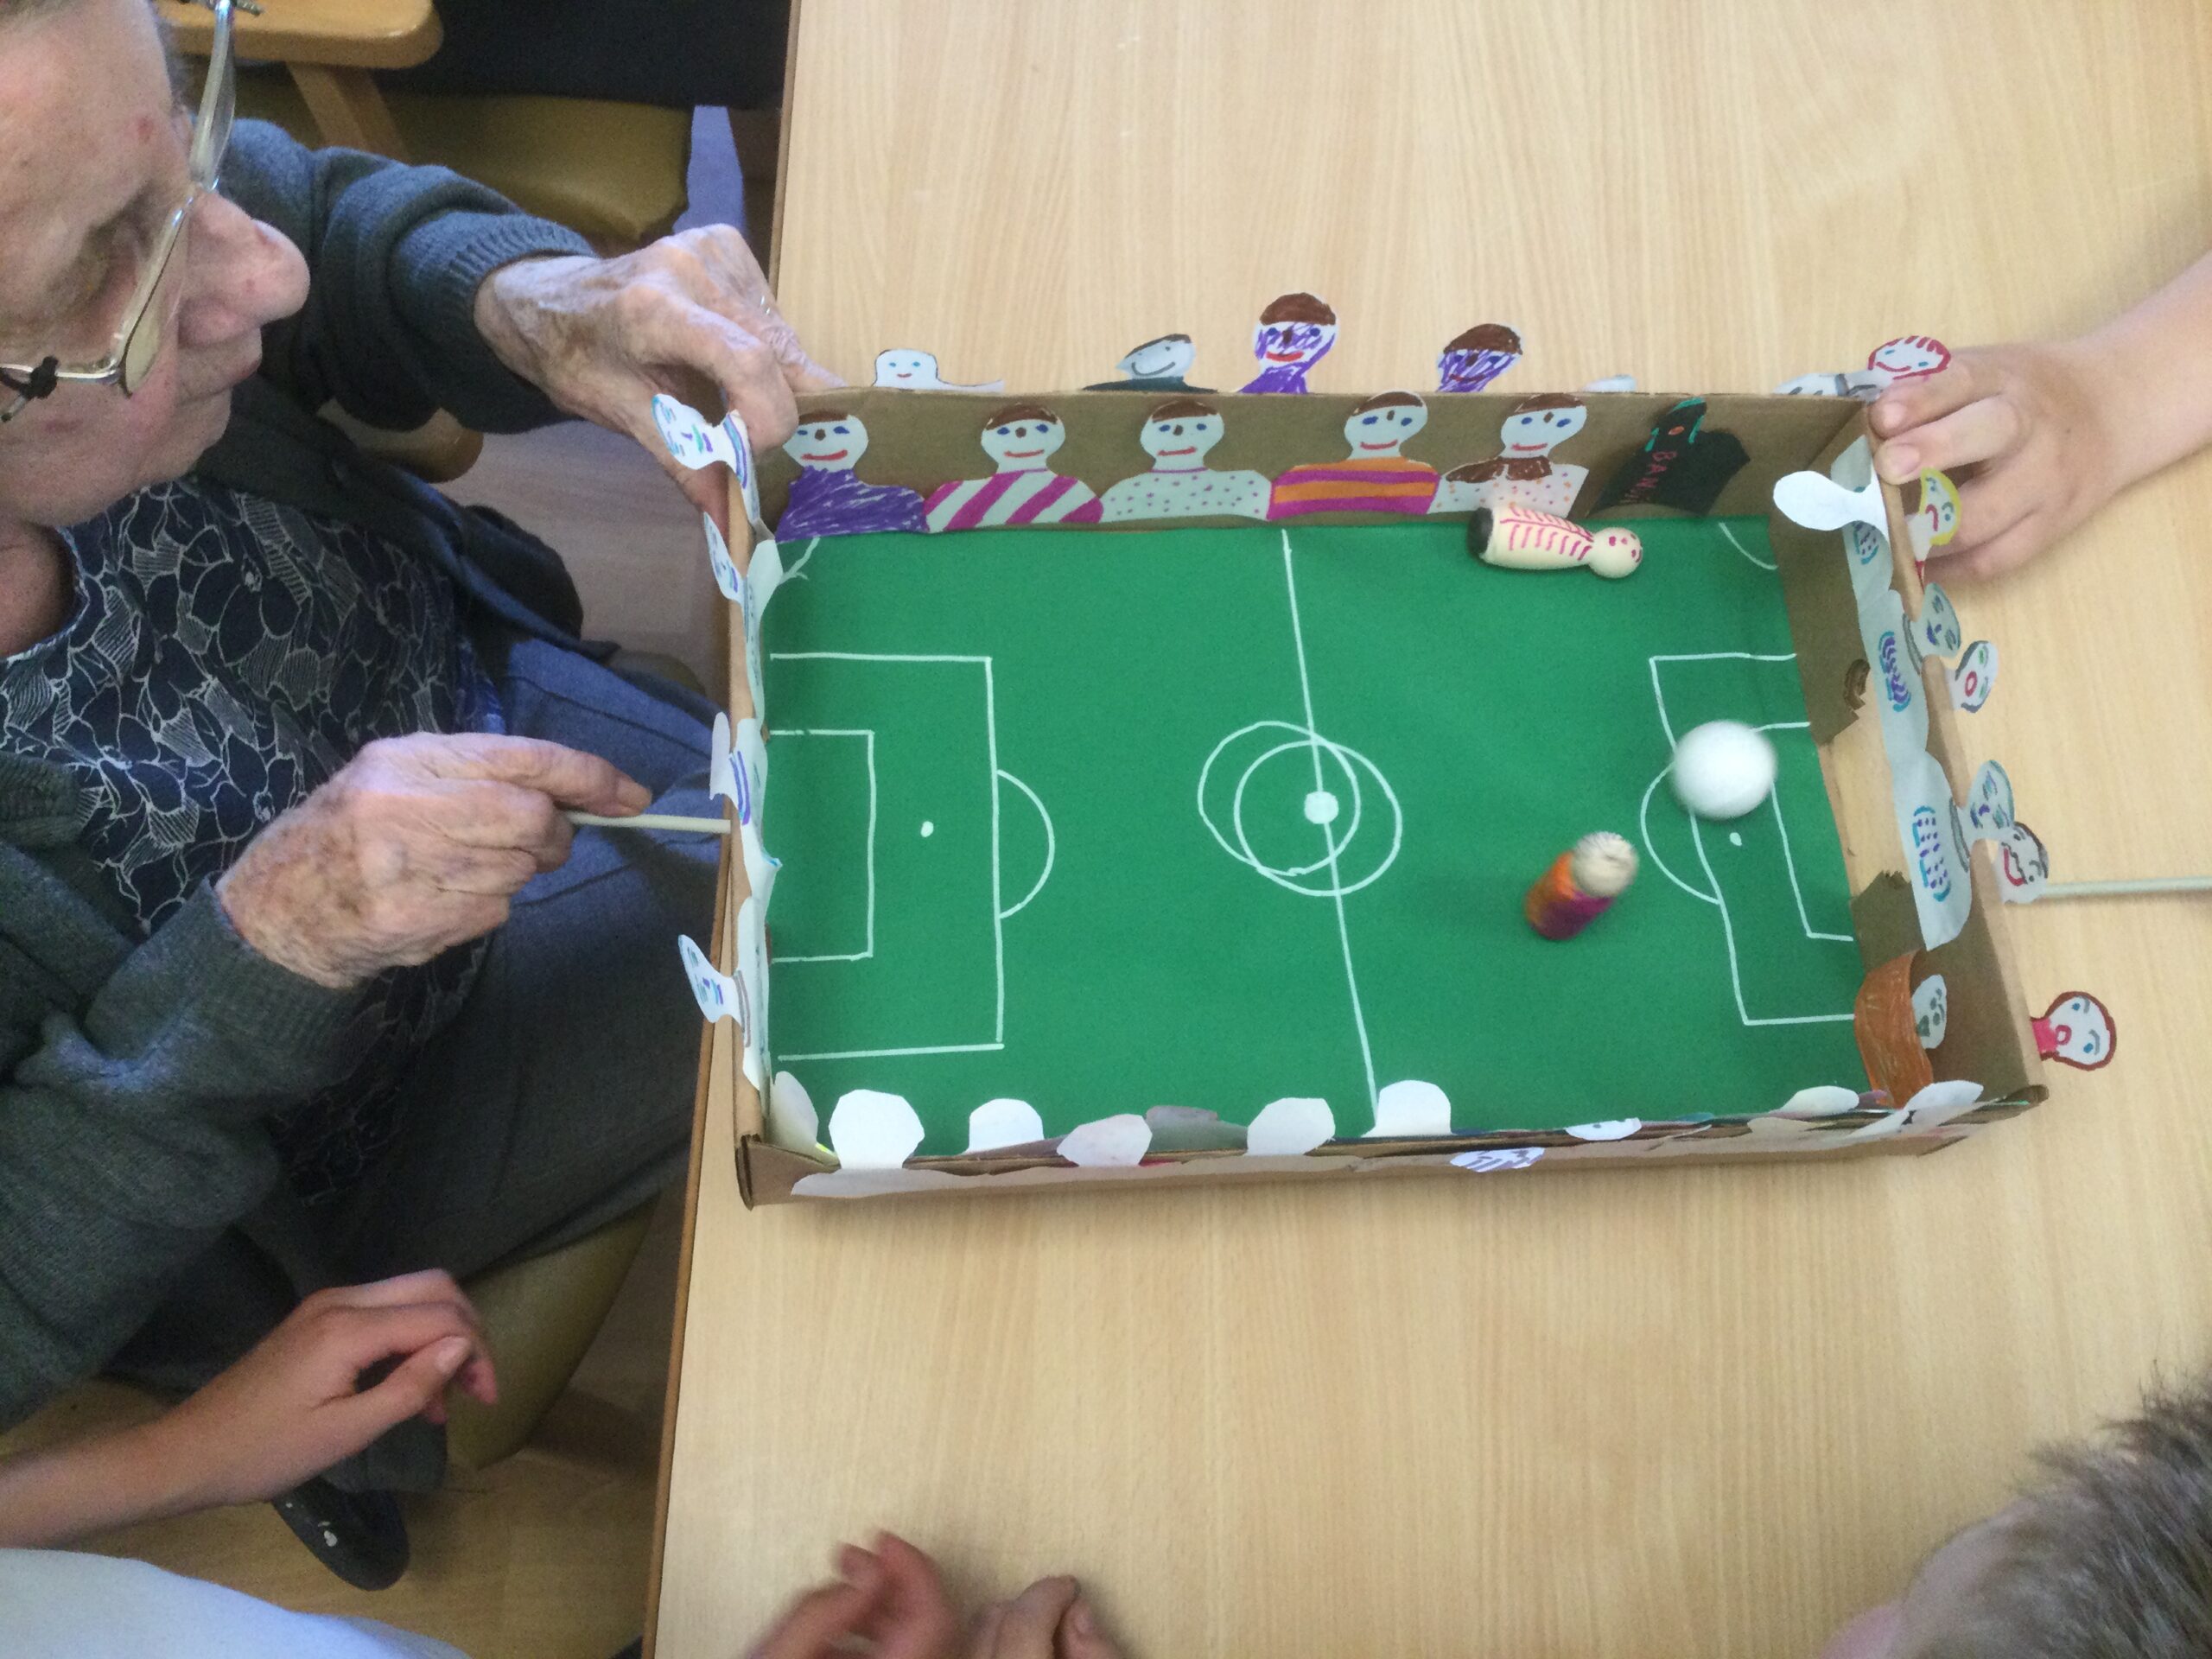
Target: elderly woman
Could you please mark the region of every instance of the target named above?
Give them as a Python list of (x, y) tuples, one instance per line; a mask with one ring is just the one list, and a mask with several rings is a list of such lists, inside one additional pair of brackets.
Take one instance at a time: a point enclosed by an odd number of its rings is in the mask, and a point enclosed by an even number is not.
[[(227, 0), (218, 4), (218, 50), (197, 116), (183, 112), (147, 0), (0, 0), (0, 1424), (103, 1366), (189, 1386), (236, 1359), (315, 1288), (436, 1267), (461, 1275), (569, 1240), (647, 1198), (682, 1166), (696, 1032), (671, 943), (707, 915), (715, 849), (700, 840), (572, 830), (563, 811), (702, 810), (709, 708), (669, 686), (626, 679), (580, 639), (580, 605), (556, 556), (510, 523), (454, 504), (359, 450), (315, 413), (330, 401), (375, 426), (409, 427), (442, 407), (474, 428), (518, 431), (569, 410), (650, 439), (652, 391), (716, 389), (767, 442), (793, 429), (792, 390), (835, 383), (803, 355), (734, 232), (696, 232), (613, 262), (450, 173), (301, 148), (274, 129), (231, 122)], [(436, 1480), (442, 1443), (419, 1419), (372, 1446), (353, 1484), (416, 1487)]]

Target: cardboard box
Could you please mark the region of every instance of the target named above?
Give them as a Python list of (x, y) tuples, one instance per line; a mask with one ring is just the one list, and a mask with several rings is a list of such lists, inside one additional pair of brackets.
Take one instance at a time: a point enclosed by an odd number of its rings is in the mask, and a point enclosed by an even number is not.
[[(1455, 1156), (1494, 1153), (1496, 1166), (1558, 1172), (1589, 1165), (1700, 1163), (1726, 1157), (1853, 1157), (1931, 1152), (2042, 1100), (2041, 1065), (2006, 943), (1999, 885), (1986, 861), (1971, 857), (1974, 905), (1962, 931), (1948, 944), (1924, 952), (1880, 728), (1864, 692), (1870, 676), (1851, 573), (1837, 533), (1806, 531), (1775, 513), (1769, 523), (1809, 717), (1853, 893), (1853, 924), (1868, 974), (1890, 965), (1892, 991), (1940, 972), (1948, 986), (1948, 1034), (1930, 1057), (1934, 1079), (1978, 1083), (1980, 1103), (1924, 1131), (1903, 1120), (1904, 1102), (1869, 1100), (1834, 1116), (1646, 1122), (1627, 1139), (1591, 1142), (1559, 1131), (1328, 1143), (1301, 1157), (1255, 1157), (1238, 1151), (1154, 1151), (1131, 1167), (1079, 1167), (1039, 1147), (968, 1157), (916, 1158), (899, 1169), (840, 1172), (824, 1154), (771, 1141), (760, 1092), (743, 1076), (737, 1029), (728, 1020), (709, 1026), (702, 1046), (701, 1085), (708, 1109), (734, 1113), (740, 1186), (747, 1203), (926, 1190), (973, 1193), (1090, 1182), (1312, 1179), (1456, 1169)], [(864, 390), (803, 397), (802, 410), (848, 410), (868, 423), (869, 479), (920, 490), (978, 473), (976, 432), (988, 410), (1013, 400), (995, 396)], [(1707, 399), (1707, 424), (1735, 434), (1749, 457), (1713, 503), (1716, 515), (1768, 512), (1776, 480), (1800, 469), (1823, 471), (1865, 432), (1862, 404), (1844, 398), (1718, 396)], [(1277, 474), (1341, 448), (1343, 426), (1358, 397), (1211, 396), (1227, 423), (1210, 465)], [(1053, 467), (1100, 491), (1148, 465), (1134, 436), (1153, 399), (1106, 391), (1019, 399), (1049, 405), (1068, 432)], [(1594, 394), (1572, 460), (1590, 468), (1577, 512), (1585, 514), (1605, 480), (1643, 448), (1675, 396)], [(1486, 455), (1516, 395), (1432, 397), (1424, 452)], [(1927, 749), (1961, 794), (1961, 750), (1944, 673), (1932, 658), (1920, 669), (1930, 719)], [(736, 914), (747, 888), (734, 839), (724, 857), (711, 953), (724, 972), (734, 971)], [(1905, 535), (1904, 502), (1885, 487), (1894, 588), (1916, 612), (1923, 592)], [(798, 469), (781, 452), (760, 458), (762, 518), (776, 523)], [(732, 722), (752, 713), (743, 664), (744, 629), (730, 607)], [(742, 568), (752, 543), (734, 490), (732, 552)], [(1354, 512), (1305, 522), (1389, 522), (1388, 514)], [(1631, 521), (1661, 510), (1626, 507), (1598, 516)], [(1058, 533), (1107, 537), (1116, 528), (1070, 525)], [(1249, 523), (1226, 518), (1177, 520), (1178, 524)]]

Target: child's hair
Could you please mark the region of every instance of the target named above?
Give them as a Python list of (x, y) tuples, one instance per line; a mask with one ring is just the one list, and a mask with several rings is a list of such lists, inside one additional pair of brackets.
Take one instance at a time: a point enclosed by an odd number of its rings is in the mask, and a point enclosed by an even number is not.
[(1980, 1576), (1956, 1627), (1929, 1649), (1929, 1659), (2197, 1659), (2212, 1654), (2212, 1374), (2177, 1389), (2153, 1387), (2139, 1415), (2113, 1426), (2097, 1440), (2045, 1450), (2038, 1459), (2050, 1478), (2003, 1516), (1997, 1556)]

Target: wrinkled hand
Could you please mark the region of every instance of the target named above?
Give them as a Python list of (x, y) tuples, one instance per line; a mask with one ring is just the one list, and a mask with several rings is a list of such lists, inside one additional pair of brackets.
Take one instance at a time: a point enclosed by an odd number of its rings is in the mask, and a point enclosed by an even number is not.
[(788, 439), (798, 421), (793, 393), (842, 386), (842, 379), (813, 362), (778, 309), (761, 270), (734, 227), (719, 226), (680, 232), (627, 256), (606, 260), (581, 257), (527, 259), (494, 270), (477, 291), (474, 316), (480, 333), (504, 364), (542, 389), (563, 410), (633, 436), (656, 457), (694, 503), (719, 521), (725, 517), (727, 480), (716, 470), (692, 473), (670, 456), (650, 415), (651, 398), (664, 391), (697, 405), (702, 379), (742, 416), (756, 446), (766, 448)]
[(632, 816), (650, 803), (650, 792), (602, 759), (533, 739), (478, 734), (421, 734), (372, 742), (306, 800), (269, 823), (217, 885), (218, 897), (234, 929), (260, 955), (318, 983), (338, 989), (358, 984), (386, 968), (423, 963), (449, 947), (494, 930), (507, 919), (510, 897), (537, 874), (566, 860), (574, 832), (560, 809), (569, 806), (606, 816)]
[[(246, 1502), (280, 1495), (365, 1446), (391, 1427), (417, 1414), (444, 1421), (443, 1392), (452, 1385), (487, 1405), (497, 1400), (495, 1376), (475, 1311), (449, 1274), (430, 1270), (372, 1284), (315, 1292), (242, 1358), (152, 1425), (149, 1431), (186, 1507)], [(359, 1389), (360, 1373), (396, 1357), (398, 1364), (372, 1387)]]
[(925, 1554), (892, 1535), (884, 1534), (873, 1552), (848, 1545), (837, 1553), (840, 1581), (818, 1587), (800, 1597), (750, 1653), (750, 1659), (823, 1659), (858, 1649), (882, 1659), (1119, 1659), (1119, 1649), (1103, 1637), (1093, 1611), (1072, 1578), (1039, 1580), (1019, 1597), (987, 1608), (965, 1641), (935, 1566)]
[(1873, 458), (1879, 476), (1896, 484), (1916, 480), (1924, 467), (1942, 470), (1960, 486), (1960, 529), (1952, 543), (1930, 551), (1945, 572), (1984, 578), (2016, 568), (2083, 521), (2126, 483), (2123, 443), (2109, 426), (2119, 402), (2095, 354), (2071, 342), (1999, 346), (1960, 352), (1946, 371), (1927, 378), (1901, 382), (1883, 391), (1869, 415), (1879, 442)]

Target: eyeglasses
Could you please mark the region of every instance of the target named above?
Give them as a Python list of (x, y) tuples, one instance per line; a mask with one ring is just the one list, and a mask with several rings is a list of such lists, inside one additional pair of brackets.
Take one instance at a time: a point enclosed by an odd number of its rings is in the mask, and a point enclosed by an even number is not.
[(233, 124), (236, 86), (232, 39), (233, 7), (257, 14), (261, 9), (251, 0), (197, 0), (214, 13), (213, 41), (200, 105), (193, 126), (188, 154), (189, 190), (184, 200), (168, 218), (151, 245), (150, 256), (105, 351), (90, 362), (66, 365), (53, 354), (34, 365), (0, 365), (0, 385), (16, 395), (0, 411), (0, 425), (11, 421), (34, 401), (49, 397), (60, 384), (118, 385), (127, 397), (144, 384), (158, 359), (183, 264), (175, 257), (197, 201), (216, 187)]

